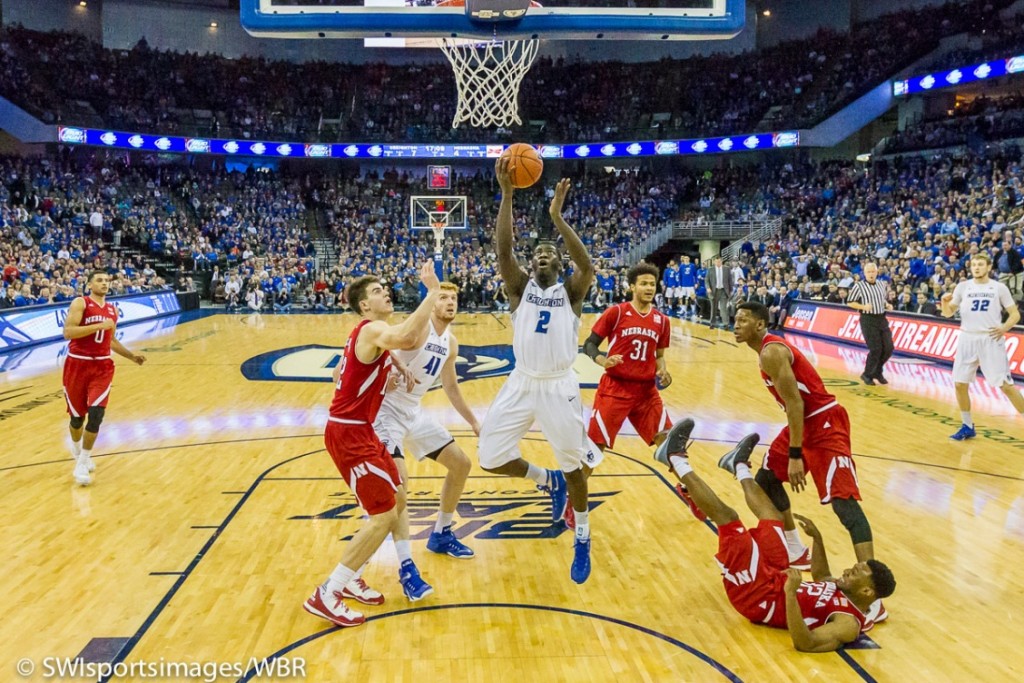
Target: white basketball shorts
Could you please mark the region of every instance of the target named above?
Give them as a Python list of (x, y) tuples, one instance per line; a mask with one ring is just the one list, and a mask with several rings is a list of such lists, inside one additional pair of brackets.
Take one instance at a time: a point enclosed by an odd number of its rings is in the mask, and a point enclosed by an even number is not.
[(544, 437), (553, 449), (559, 468), (566, 472), (576, 471), (583, 465), (594, 468), (602, 461), (604, 455), (587, 437), (578, 377), (572, 370), (553, 378), (538, 378), (528, 376), (519, 370), (513, 370), (492, 404), (482, 424), (478, 450), (479, 461), (482, 468), (491, 469), (499, 467), (520, 457), (519, 443), (536, 421)]
[(381, 406), (373, 426), (378, 437), (393, 457), (399, 447), (403, 455), (410, 455), (420, 462), (428, 455), (443, 448), (453, 441), (453, 437), (447, 429), (418, 406), (411, 408), (390, 403), (385, 401)]
[(969, 333), (961, 332), (954, 360), (953, 371), (954, 381), (958, 383), (971, 383), (975, 378), (979, 367), (990, 385), (997, 388), (1013, 382), (1010, 370), (1005, 340), (995, 340), (983, 333)]
[(679, 293), (678, 296), (682, 298), (696, 299), (695, 291), (695, 287), (681, 287), (677, 289)]

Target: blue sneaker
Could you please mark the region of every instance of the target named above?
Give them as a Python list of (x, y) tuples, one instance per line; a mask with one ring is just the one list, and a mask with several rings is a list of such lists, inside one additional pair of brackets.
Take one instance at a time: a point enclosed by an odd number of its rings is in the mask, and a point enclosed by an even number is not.
[(563, 519), (568, 500), (567, 493), (567, 487), (564, 474), (561, 470), (547, 470), (548, 474), (548, 485), (538, 485), (538, 490), (548, 493), (551, 498), (552, 521), (556, 522)]
[(417, 568), (411, 559), (403, 562), (400, 568), (399, 579), (406, 597), (411, 601), (417, 601), (429, 595), (433, 592), (433, 588), (422, 579)]
[(432, 532), (427, 543), (427, 549), (432, 552), (440, 554), (445, 554), (451, 557), (459, 559), (467, 559), (471, 558), (475, 555), (474, 551), (459, 541), (454, 534), (450, 525), (445, 527), (441, 532)]
[(590, 539), (582, 540), (576, 537), (574, 547), (574, 558), (571, 566), (571, 570), (570, 574), (573, 581), (579, 584), (586, 582), (589, 577), (591, 571), (590, 550), (591, 543)]
[(976, 432), (974, 426), (967, 426), (966, 424), (962, 424), (959, 430), (948, 438), (953, 440), (962, 441), (976, 437)]

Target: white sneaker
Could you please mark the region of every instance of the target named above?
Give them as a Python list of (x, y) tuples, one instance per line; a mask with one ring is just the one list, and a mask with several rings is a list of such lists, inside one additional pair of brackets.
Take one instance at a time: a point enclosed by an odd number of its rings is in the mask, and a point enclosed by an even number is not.
[(73, 472), (73, 476), (76, 483), (82, 486), (89, 486), (92, 482), (87, 462), (83, 459), (79, 459), (77, 462)]
[(378, 591), (368, 586), (362, 578), (356, 578), (349, 582), (342, 592), (342, 598), (350, 598), (367, 605), (379, 605), (384, 603), (385, 599), (383, 595)]
[(90, 473), (94, 472), (96, 468), (93, 460), (90, 455), (90, 457), (86, 458), (86, 465), (87, 469)]
[(888, 617), (887, 611), (881, 599), (877, 599), (870, 607), (866, 617), (869, 622), (875, 624), (885, 621)]
[(328, 594), (320, 585), (303, 605), (304, 609), (311, 614), (323, 618), (340, 627), (348, 627), (360, 625), (365, 622), (365, 618), (362, 614), (350, 609), (344, 602), (341, 593), (335, 592)]

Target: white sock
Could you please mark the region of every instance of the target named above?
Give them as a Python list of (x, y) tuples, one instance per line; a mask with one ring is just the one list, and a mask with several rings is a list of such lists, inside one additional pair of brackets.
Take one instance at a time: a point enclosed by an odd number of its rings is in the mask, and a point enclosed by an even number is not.
[(412, 559), (411, 554), (411, 540), (395, 540), (394, 543), (400, 564)]
[(84, 461), (88, 461), (91, 457), (91, 450), (82, 450), (78, 456), (80, 460)]
[(72, 450), (73, 456), (77, 458), (81, 455), (82, 447), (82, 441), (72, 441)]
[(678, 455), (672, 455), (669, 459), (672, 467), (676, 474), (681, 478), (693, 471), (690, 465), (687, 457)]
[(741, 482), (745, 480), (754, 478), (747, 463), (741, 462), (736, 464), (736, 479)]
[(361, 577), (365, 568), (368, 565), (364, 563), (353, 575), (351, 581), (355, 581)]
[(806, 547), (801, 541), (798, 530), (784, 530), (788, 551), (791, 559), (797, 559), (805, 552)]
[(548, 483), (548, 474), (546, 470), (528, 462), (528, 470), (526, 474), (527, 478), (542, 486), (546, 486)]
[(340, 593), (356, 574), (356, 571), (349, 568), (344, 565), (339, 563), (323, 586), (328, 593), (336, 592)]
[(452, 525), (454, 513), (452, 512), (447, 512), (439, 511), (436, 523), (435, 524), (434, 531), (438, 533), (443, 532), (445, 528)]
[(970, 411), (962, 411), (961, 413), (962, 423), (967, 426), (973, 428), (974, 426), (973, 420)]
[(574, 512), (576, 523), (576, 538), (583, 540), (587, 540), (590, 538), (589, 515), (589, 510), (585, 512), (580, 512), (574, 510)]

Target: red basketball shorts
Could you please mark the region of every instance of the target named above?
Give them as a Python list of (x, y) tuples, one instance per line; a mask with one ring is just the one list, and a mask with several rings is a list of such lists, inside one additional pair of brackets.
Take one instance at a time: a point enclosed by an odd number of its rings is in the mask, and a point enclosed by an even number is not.
[(646, 444), (652, 445), (656, 434), (671, 427), (672, 423), (654, 382), (635, 382), (619, 380), (606, 374), (601, 378), (595, 398), (594, 408), (588, 428), (588, 435), (595, 445), (612, 447), (624, 420), (628, 419)]
[(67, 412), (74, 417), (86, 417), (89, 407), (106, 407), (108, 401), (115, 369), (115, 365), (112, 359), (87, 360), (68, 357), (65, 362), (63, 373), (63, 385), (67, 406)]
[(779, 598), (784, 598), (785, 575), (781, 572), (790, 565), (782, 521), (761, 520), (756, 528), (747, 529), (739, 520), (719, 527), (719, 552), (715, 555), (722, 572), (723, 582), (729, 601), (740, 614), (753, 622), (778, 627), (786, 627), (785, 603)]
[[(855, 465), (851, 452), (849, 417), (845, 409), (838, 404), (820, 414), (807, 418), (804, 423), (803, 452), (805, 468), (815, 483), (821, 504), (828, 504), (833, 498), (861, 500)], [(762, 465), (772, 471), (782, 482), (788, 482), (788, 455), (790, 444), (790, 433), (787, 425), (773, 442)]]
[(324, 438), (326, 447), (340, 474), (355, 495), (358, 503), (370, 515), (381, 514), (392, 509), (396, 503), (395, 493), (402, 480), (393, 459), (388, 453), (369, 424), (345, 424), (329, 421), (325, 430)]

